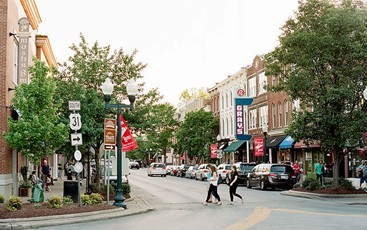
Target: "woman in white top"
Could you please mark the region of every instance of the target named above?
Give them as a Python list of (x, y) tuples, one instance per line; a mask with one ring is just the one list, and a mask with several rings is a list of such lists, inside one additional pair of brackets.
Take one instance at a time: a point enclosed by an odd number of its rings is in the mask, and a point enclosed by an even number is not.
[(221, 199), (220, 201), (220, 196), (219, 196), (217, 191), (218, 179), (218, 173), (216, 167), (215, 167), (212, 165), (210, 165), (211, 173), (212, 174), (209, 180), (210, 184), (210, 186), (207, 194), (207, 198), (205, 202), (202, 204), (207, 205), (211, 196), (211, 193), (218, 201), (217, 206), (222, 204)]

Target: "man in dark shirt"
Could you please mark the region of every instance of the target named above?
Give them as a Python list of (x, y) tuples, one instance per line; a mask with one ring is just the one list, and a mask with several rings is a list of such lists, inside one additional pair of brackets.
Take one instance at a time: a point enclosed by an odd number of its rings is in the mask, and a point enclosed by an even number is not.
[(47, 183), (47, 176), (51, 176), (50, 173), (50, 167), (47, 162), (47, 160), (44, 160), (42, 167), (42, 171), (41, 169), (42, 175), (42, 179), (44, 183), (45, 187), (44, 185), (44, 189), (48, 190), (47, 185), (46, 187)]

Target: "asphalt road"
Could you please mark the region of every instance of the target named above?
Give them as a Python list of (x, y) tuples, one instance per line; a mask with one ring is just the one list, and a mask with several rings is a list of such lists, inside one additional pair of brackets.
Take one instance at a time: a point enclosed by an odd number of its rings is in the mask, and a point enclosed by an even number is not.
[(86, 223), (51, 227), (41, 229), (86, 229), (90, 230), (97, 229), (147, 229), (151, 230), (180, 229), (226, 229), (230, 230), (241, 229), (325, 229), (367, 229), (367, 205), (350, 205), (347, 199), (309, 199), (280, 195), (281, 190), (271, 191), (263, 191), (256, 189), (248, 189), (244, 187), (239, 187), (237, 192), (245, 198), (245, 203), (241, 204), (240, 200), (236, 198), (233, 206), (227, 204), (229, 200), (228, 186), (224, 185), (218, 186), (223, 205), (219, 206), (211, 205), (205, 206), (201, 204), (205, 200), (208, 182), (191, 179), (172, 177), (148, 177), (145, 169), (131, 170), (129, 180), (133, 187), (134, 191), (140, 195), (154, 207), (154, 211), (142, 214), (120, 218)]

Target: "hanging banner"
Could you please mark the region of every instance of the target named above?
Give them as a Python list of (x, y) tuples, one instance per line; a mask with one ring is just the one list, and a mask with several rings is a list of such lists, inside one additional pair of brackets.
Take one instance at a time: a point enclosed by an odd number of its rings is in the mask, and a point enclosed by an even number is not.
[(255, 137), (254, 139), (253, 137), (254, 143), (254, 151), (255, 157), (263, 157), (264, 155), (264, 139), (260, 137)]
[(216, 159), (218, 155), (217, 153), (218, 151), (218, 145), (216, 144), (211, 144), (210, 149), (210, 155), (213, 160), (215, 158)]
[(132, 135), (128, 127), (126, 122), (122, 116), (123, 115), (120, 115), (121, 127), (121, 137), (122, 147), (122, 151), (127, 152), (127, 151), (131, 151), (137, 148), (138, 147), (137, 143), (135, 139)]

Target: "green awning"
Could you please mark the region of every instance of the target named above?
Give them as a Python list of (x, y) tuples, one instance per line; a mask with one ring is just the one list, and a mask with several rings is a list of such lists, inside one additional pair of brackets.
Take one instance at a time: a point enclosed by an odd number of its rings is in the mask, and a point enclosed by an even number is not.
[(238, 150), (239, 149), (244, 149), (243, 146), (245, 145), (246, 141), (244, 140), (239, 140), (235, 142), (232, 142), (229, 146), (222, 151), (226, 152), (234, 152)]

